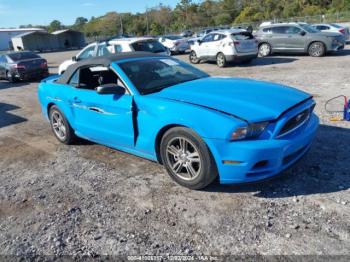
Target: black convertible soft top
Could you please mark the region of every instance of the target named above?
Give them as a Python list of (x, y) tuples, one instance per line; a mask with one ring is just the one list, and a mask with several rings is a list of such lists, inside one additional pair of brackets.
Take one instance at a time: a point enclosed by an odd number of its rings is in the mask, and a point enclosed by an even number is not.
[(157, 54), (148, 52), (126, 52), (124, 53), (114, 54), (98, 57), (90, 58), (76, 63), (68, 67), (66, 71), (64, 73), (56, 82), (62, 84), (68, 84), (68, 83), (72, 76), (76, 71), (78, 69), (82, 67), (89, 66), (103, 66), (108, 67), (114, 62), (115, 62), (126, 59), (132, 58), (136, 58), (159, 57), (164, 57), (164, 55)]

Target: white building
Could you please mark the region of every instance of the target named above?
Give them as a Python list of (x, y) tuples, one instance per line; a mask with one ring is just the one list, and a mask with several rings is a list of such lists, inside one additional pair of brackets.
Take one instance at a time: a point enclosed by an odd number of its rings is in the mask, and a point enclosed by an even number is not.
[(13, 49), (12, 43), (11, 39), (16, 36), (24, 33), (41, 31), (46, 32), (44, 29), (38, 28), (20, 28), (18, 29), (0, 29), (0, 50), (6, 50)]

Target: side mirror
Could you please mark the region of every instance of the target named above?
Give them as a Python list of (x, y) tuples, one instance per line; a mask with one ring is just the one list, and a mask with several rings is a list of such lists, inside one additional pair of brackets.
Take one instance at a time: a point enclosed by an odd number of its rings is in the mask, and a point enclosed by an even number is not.
[(126, 91), (124, 87), (120, 86), (119, 86), (116, 84), (104, 84), (106, 85), (102, 85), (98, 87), (97, 88), (97, 93), (101, 95), (108, 95), (112, 94), (117, 95), (124, 95)]
[(78, 61), (78, 60), (76, 56), (73, 56), (72, 59), (72, 61), (76, 61), (74, 62)]
[(305, 36), (306, 34), (306, 32), (305, 31), (301, 31), (300, 34), (301, 36)]
[(197, 42), (200, 46), (202, 44), (202, 40), (197, 40)]

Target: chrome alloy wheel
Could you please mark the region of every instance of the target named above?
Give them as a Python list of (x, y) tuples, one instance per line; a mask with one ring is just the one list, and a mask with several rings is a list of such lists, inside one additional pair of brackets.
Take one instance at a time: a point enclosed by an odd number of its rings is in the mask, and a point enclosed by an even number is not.
[(223, 54), (219, 54), (217, 57), (217, 63), (219, 67), (224, 67), (226, 62), (225, 56)]
[(195, 145), (184, 137), (176, 137), (170, 140), (166, 148), (166, 154), (167, 160), (172, 171), (180, 178), (184, 180), (190, 181), (196, 179), (200, 173), (202, 165), (200, 156), (198, 150)]
[(317, 43), (319, 42), (312, 44), (310, 47), (310, 54), (315, 57), (317, 57), (322, 56), (323, 52), (323, 47), (322, 43)]
[(53, 130), (58, 138), (62, 141), (63, 141), (66, 139), (67, 133), (67, 128), (64, 121), (63, 122), (63, 118), (59, 112), (55, 111), (52, 114), (51, 118), (52, 126)]
[(270, 45), (266, 44), (262, 44), (259, 49), (259, 52), (260, 56), (265, 57), (269, 55), (271, 51)]

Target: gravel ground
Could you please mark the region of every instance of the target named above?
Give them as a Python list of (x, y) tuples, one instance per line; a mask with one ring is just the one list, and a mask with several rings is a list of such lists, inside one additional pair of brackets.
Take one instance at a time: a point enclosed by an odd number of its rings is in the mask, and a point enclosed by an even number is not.
[[(250, 65), (236, 66), (220, 69), (214, 64), (201, 64), (197, 66), (213, 75), (224, 75), (273, 81), (293, 86), (313, 94), (318, 104), (316, 111), (322, 122), (313, 147), (306, 157), (279, 177), (267, 182), (248, 185), (224, 186), (215, 184), (203, 191), (191, 191), (176, 185), (158, 164), (98, 145), (86, 142), (68, 147), (57, 142), (41, 115), (36, 95), (37, 83), (24, 83), (10, 84), (0, 80), (0, 254), (21, 256), (64, 255), (82, 256), (119, 255), (284, 255), (350, 255), (350, 191), (349, 162), (350, 122), (329, 122), (329, 116), (323, 109), (326, 100), (340, 94), (350, 95), (349, 71), (350, 47), (340, 53), (322, 58), (313, 58), (306, 56), (275, 56), (256, 60)], [(52, 73), (56, 72), (60, 62), (77, 52), (45, 53)], [(177, 56), (186, 61), (188, 56)]]

